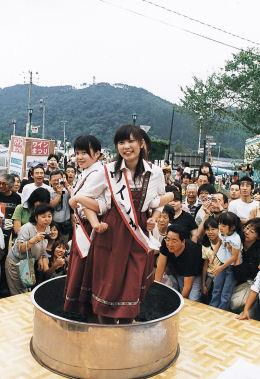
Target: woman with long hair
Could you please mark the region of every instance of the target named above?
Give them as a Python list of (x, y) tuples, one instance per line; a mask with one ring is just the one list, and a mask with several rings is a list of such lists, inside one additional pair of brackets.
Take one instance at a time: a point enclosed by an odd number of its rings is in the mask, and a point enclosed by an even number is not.
[(86, 311), (89, 298), (91, 298), (93, 311), (97, 316), (100, 323), (127, 323), (132, 322), (139, 312), (140, 304), (153, 281), (154, 250), (159, 248), (158, 242), (149, 233), (154, 227), (161, 210), (160, 206), (164, 205), (161, 201), (165, 193), (164, 177), (161, 169), (157, 166), (148, 164), (146, 160), (145, 144), (139, 127), (131, 125), (123, 125), (115, 132), (114, 143), (118, 153), (116, 161), (108, 164), (104, 167), (105, 173), (105, 179), (101, 171), (97, 186), (103, 187), (105, 182), (107, 187), (104, 192), (110, 195), (105, 197), (111, 201), (107, 204), (108, 210), (104, 216), (102, 221), (109, 226), (103, 233), (96, 234), (91, 245), (88, 257), (78, 301), (79, 306), (82, 312)]

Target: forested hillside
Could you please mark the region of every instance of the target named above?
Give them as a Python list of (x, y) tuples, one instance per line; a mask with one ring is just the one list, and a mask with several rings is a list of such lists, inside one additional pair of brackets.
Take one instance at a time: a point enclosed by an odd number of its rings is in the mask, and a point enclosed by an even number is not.
[[(42, 115), (40, 107), (40, 99), (44, 98), (46, 105), (46, 138), (63, 139), (63, 129), (61, 121), (66, 119), (66, 137), (70, 141), (83, 132), (93, 134), (102, 141), (103, 146), (111, 147), (114, 131), (120, 125), (126, 123), (132, 123), (132, 114), (137, 113), (137, 124), (150, 125), (149, 135), (162, 139), (168, 139), (169, 137), (173, 105), (169, 102), (160, 98), (141, 88), (134, 87), (121, 84), (111, 85), (107, 83), (101, 83), (80, 89), (69, 86), (41, 87), (33, 84), (32, 91), (32, 106), (33, 110), (32, 121), (33, 125), (42, 125)], [(8, 139), (12, 131), (12, 120), (17, 119), (16, 134), (24, 135), (27, 118), (28, 85), (18, 85), (0, 89), (0, 137), (2, 141)], [(174, 150), (191, 152), (197, 150), (198, 144), (198, 128), (191, 116), (179, 107), (175, 105), (175, 114), (172, 141)], [(242, 157), (245, 139), (248, 135), (245, 131), (236, 129), (233, 125), (216, 126), (216, 132), (210, 130), (209, 134), (214, 136), (216, 142), (222, 144), (222, 152), (231, 157)]]

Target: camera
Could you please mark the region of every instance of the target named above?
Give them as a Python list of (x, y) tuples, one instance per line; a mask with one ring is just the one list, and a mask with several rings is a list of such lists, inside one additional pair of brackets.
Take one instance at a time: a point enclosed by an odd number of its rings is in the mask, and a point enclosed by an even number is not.
[(44, 239), (50, 239), (50, 233), (44, 233)]
[(65, 181), (63, 179), (59, 179), (59, 185), (63, 185), (64, 186), (65, 185)]

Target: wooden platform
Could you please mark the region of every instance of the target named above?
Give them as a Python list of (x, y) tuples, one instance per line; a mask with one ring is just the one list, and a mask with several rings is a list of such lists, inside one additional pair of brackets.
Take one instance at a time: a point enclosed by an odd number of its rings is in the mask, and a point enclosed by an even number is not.
[[(215, 309), (196, 302), (186, 301), (185, 306), (180, 315), (180, 346), (181, 352), (176, 364), (160, 374), (153, 377), (157, 379), (166, 379), (215, 378), (223, 371), (230, 366), (239, 358), (255, 364), (260, 365), (260, 321), (236, 321), (234, 314)], [(29, 348), (29, 342), (32, 335), (33, 321), (33, 308), (28, 293), (3, 299), (0, 299), (0, 379), (52, 379), (61, 377), (40, 366), (31, 356)]]

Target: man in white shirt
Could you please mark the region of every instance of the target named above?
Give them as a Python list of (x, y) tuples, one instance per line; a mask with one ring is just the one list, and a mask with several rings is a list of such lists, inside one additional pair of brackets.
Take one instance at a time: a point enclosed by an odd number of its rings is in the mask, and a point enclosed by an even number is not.
[(228, 208), (228, 211), (235, 213), (240, 219), (242, 224), (245, 224), (248, 220), (250, 218), (250, 214), (251, 210), (252, 210), (258, 206), (258, 203), (254, 200), (252, 198), (252, 191), (254, 187), (254, 183), (252, 179), (250, 177), (246, 176), (242, 178), (241, 179), (239, 184), (240, 190), (240, 198), (235, 200), (231, 201)]
[(34, 190), (41, 187), (47, 189), (50, 193), (52, 188), (44, 183), (44, 178), (45, 172), (43, 166), (40, 164), (35, 166), (32, 170), (32, 176), (35, 182), (25, 185), (21, 194), (21, 203), (23, 204), (27, 201), (31, 194)]

